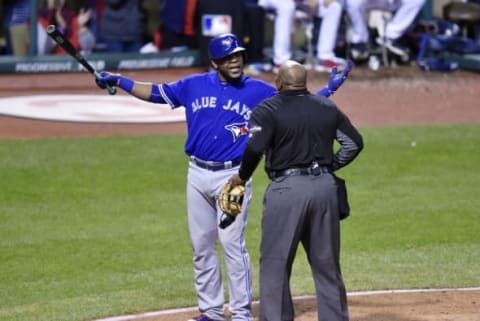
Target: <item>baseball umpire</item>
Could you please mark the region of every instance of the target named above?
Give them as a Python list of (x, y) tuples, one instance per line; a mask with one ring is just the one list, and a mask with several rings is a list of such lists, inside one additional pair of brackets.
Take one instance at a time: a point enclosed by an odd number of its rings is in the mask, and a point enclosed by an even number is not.
[[(363, 148), (363, 139), (344, 113), (340, 111), (332, 101), (309, 93), (306, 88), (306, 69), (296, 62), (290, 61), (281, 66), (276, 82), (279, 93), (259, 104), (253, 111), (249, 128), (250, 136), (237, 174), (230, 178), (230, 186), (244, 185), (249, 179), (265, 153), (265, 168), (271, 181), (265, 192), (263, 204), (262, 231), (260, 254), (260, 321), (273, 320), (294, 320), (294, 313), (289, 282), (292, 266), (299, 243), (304, 246), (312, 271), (316, 290), (318, 309), (318, 320), (329, 321), (348, 321), (348, 313), (346, 291), (340, 269), (340, 218), (336, 179), (332, 172), (350, 163)], [(340, 148), (334, 153), (334, 140), (339, 142)]]
[[(209, 54), (214, 71), (191, 75), (170, 83), (139, 82), (124, 76), (103, 71), (97, 84), (101, 89), (107, 84), (121, 88), (135, 97), (154, 103), (167, 103), (173, 108), (185, 106), (187, 126), (187, 136), (184, 149), (189, 159), (187, 182), (187, 207), (188, 225), (193, 251), (194, 277), (200, 315), (192, 320), (207, 321), (214, 320), (225, 321), (224, 300), (224, 293), (219, 260), (215, 245), (220, 242), (223, 248), (227, 273), (229, 296), (229, 307), (234, 321), (251, 320), (252, 286), (249, 256), (246, 249), (244, 235), (246, 225), (248, 204), (251, 196), (251, 179), (245, 182), (245, 199), (241, 215), (226, 229), (220, 228), (219, 224), (223, 214), (217, 201), (222, 185), (238, 170), (248, 138), (248, 124), (253, 108), (261, 101), (275, 94), (276, 88), (264, 81), (248, 77), (243, 73), (245, 49), (234, 34), (223, 34), (212, 39), (209, 44)], [(340, 75), (331, 74), (328, 85), (318, 93), (329, 96), (342, 84), (350, 69), (345, 69)]]

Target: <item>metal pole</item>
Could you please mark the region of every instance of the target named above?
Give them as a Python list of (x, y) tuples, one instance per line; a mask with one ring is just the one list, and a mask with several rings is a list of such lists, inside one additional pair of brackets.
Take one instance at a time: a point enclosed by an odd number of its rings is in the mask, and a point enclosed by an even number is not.
[(29, 53), (28, 51), (29, 56), (33, 56), (37, 55), (37, 43), (38, 35), (37, 31), (38, 15), (38, 0), (30, 0), (30, 7), (29, 5), (30, 11), (30, 20), (29, 41)]

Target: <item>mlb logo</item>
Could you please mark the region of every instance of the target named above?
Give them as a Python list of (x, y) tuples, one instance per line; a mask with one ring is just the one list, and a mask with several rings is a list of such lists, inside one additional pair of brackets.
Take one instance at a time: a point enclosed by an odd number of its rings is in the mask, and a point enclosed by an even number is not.
[(202, 23), (202, 35), (208, 37), (213, 37), (225, 33), (231, 33), (232, 27), (232, 19), (230, 15), (215, 15), (203, 15), (201, 23)]

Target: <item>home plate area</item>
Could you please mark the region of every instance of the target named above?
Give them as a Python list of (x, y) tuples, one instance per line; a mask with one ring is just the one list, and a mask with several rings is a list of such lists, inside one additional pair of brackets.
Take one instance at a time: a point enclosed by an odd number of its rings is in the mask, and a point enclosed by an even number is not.
[(185, 120), (185, 113), (184, 108), (171, 109), (167, 104), (155, 104), (143, 101), (130, 96), (124, 95), (107, 96), (103, 95), (31, 95), (33, 96), (11, 97), (0, 98), (0, 115), (37, 119), (51, 120), (55, 121), (113, 123), (154, 123), (177, 122)]

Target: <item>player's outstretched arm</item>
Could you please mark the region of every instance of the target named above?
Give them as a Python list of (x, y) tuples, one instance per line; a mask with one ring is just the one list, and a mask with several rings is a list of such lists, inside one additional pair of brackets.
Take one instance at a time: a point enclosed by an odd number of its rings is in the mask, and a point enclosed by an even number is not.
[(100, 71), (100, 78), (95, 79), (97, 86), (102, 89), (105, 89), (107, 84), (113, 87), (118, 87), (136, 97), (143, 100), (150, 101), (152, 94), (152, 83), (146, 82), (139, 82), (127, 77), (117, 73), (112, 73), (105, 71)]
[(346, 66), (338, 75), (336, 67), (333, 68), (329, 77), (329, 81), (327, 85), (318, 91), (317, 92), (316, 94), (321, 96), (328, 97), (330, 96), (343, 84), (347, 77), (353, 66), (353, 62), (349, 60)]

